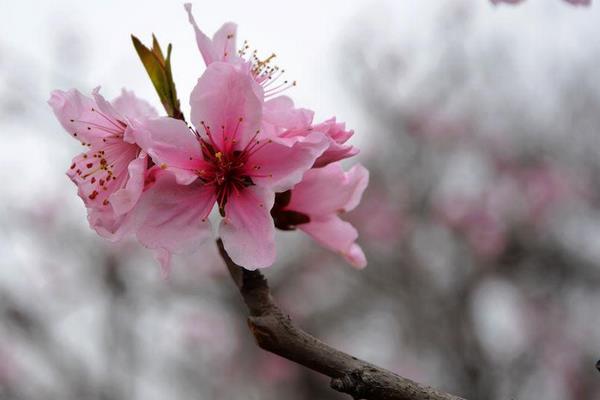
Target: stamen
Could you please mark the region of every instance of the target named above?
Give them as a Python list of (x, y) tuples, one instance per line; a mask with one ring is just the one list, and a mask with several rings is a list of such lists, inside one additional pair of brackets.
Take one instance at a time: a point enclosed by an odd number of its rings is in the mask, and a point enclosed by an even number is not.
[(264, 96), (265, 94), (265, 98), (274, 96), (279, 94), (283, 92), (288, 89), (297, 85), (297, 81), (293, 81), (292, 83), (288, 84), (288, 81), (284, 81), (283, 83), (269, 90), (265, 91)]
[[(88, 125), (87, 128), (89, 131), (92, 126), (97, 129), (101, 130), (110, 134), (116, 135), (120, 135), (124, 132), (123, 128), (117, 128), (120, 130), (114, 130), (113, 128), (105, 126), (92, 122), (81, 120), (70, 119), (71, 122), (76, 122)], [(73, 135), (76, 136), (76, 134)]]
[(118, 129), (122, 129), (127, 126), (119, 120), (120, 125), (114, 122), (113, 119), (108, 117), (108, 116), (94, 108), (91, 108), (91, 112), (95, 112), (101, 116)]
[(274, 74), (269, 74), (268, 79), (265, 84), (262, 85), (264, 90), (268, 88), (268, 87), (272, 85), (276, 82), (284, 75), (285, 71), (286, 70), (278, 70), (278, 68), (276, 68), (274, 72)]
[(248, 156), (249, 157), (255, 154), (259, 151), (261, 150), (267, 145), (272, 143), (272, 140), (270, 139), (265, 142), (259, 145), (255, 146), (254, 147), (249, 153)]
[(210, 141), (210, 143), (215, 149), (219, 149), (219, 147), (216, 143), (211, 133), (210, 127), (207, 125), (206, 125), (204, 121), (201, 121), (201, 124), (204, 129), (206, 134)]

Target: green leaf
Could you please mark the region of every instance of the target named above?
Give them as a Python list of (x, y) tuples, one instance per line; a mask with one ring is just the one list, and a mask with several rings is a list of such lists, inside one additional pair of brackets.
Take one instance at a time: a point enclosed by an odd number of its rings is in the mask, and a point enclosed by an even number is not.
[(141, 61), (145, 68), (153, 84), (161, 102), (167, 113), (171, 117), (185, 120), (180, 109), (180, 103), (177, 97), (176, 88), (173, 79), (170, 59), (172, 48), (170, 43), (167, 48), (167, 57), (165, 58), (156, 37), (153, 35), (152, 49), (149, 48), (142, 44), (138, 38), (132, 35), (133, 44)]
[(152, 37), (153, 41), (152, 47), (152, 51), (159, 60), (163, 65), (165, 64), (165, 60), (162, 51), (158, 42), (155, 35), (153, 33)]

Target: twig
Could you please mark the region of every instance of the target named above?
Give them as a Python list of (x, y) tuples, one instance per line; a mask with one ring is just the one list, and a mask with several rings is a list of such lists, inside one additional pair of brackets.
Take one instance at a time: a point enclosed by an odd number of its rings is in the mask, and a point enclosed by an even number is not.
[(325, 375), (331, 378), (331, 388), (350, 395), (355, 399), (378, 400), (465, 400), (459, 397), (432, 389), (338, 350), (324, 343), (293, 325), (292, 320), (274, 303), (267, 281), (259, 271), (249, 271), (235, 264), (224, 249), (222, 241), (218, 239), (217, 244), (233, 280), (238, 288), (249, 311), (248, 325), (259, 347)]

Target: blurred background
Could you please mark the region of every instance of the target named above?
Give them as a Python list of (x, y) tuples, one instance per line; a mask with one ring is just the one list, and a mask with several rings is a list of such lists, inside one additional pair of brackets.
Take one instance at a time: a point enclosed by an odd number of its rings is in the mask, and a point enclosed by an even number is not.
[[(263, 53), (277, 52), (280, 65), (300, 84), (288, 93), (301, 106), (315, 109), (319, 121), (334, 115), (357, 131), (353, 142), (363, 149), (358, 159), (371, 170), (371, 182), (361, 206), (347, 216), (359, 230), (370, 265), (359, 273), (297, 232), (279, 232), (279, 262), (266, 272), (277, 300), (301, 327), (341, 349), (403, 375), (470, 399), (600, 400), (600, 373), (593, 367), (600, 354), (600, 82), (600, 7), (574, 7), (560, 0), (529, 0), (520, 6), (492, 5), (486, 0), (354, 1), (202, 1), (193, 3), (197, 21), (210, 34), (228, 19), (239, 23), (239, 37)], [(165, 281), (150, 253), (131, 240), (115, 245), (102, 240), (87, 226), (84, 207), (64, 172), (81, 147), (62, 131), (46, 103), (51, 89), (76, 87), (88, 93), (99, 84), (105, 97), (114, 98), (124, 86), (161, 108), (129, 39), (131, 32), (148, 42), (153, 31), (162, 43), (173, 42), (174, 75), (186, 115), (188, 94), (204, 68), (182, 5), (178, 2), (65, 1), (41, 2), (0, 0), (3, 18), (0, 33), (0, 399), (146, 399), (342, 399), (322, 377), (257, 348), (248, 333), (241, 301), (212, 242), (194, 254), (176, 258), (172, 275)]]

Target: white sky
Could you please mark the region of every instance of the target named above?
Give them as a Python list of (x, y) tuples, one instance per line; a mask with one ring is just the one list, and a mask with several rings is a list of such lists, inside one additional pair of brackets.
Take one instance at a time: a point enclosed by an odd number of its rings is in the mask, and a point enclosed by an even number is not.
[[(188, 95), (204, 67), (196, 47), (192, 29), (180, 1), (17, 1), (0, 0), (3, 20), (0, 26), (0, 46), (26, 55), (45, 68), (57, 68), (53, 59), (47, 59), (47, 53), (55, 49), (57, 40), (69, 30), (76, 31), (88, 48), (85, 75), (73, 80), (81, 82), (81, 90), (101, 84), (109, 98), (117, 94), (120, 87), (125, 86), (158, 103), (130, 41), (129, 35), (133, 33), (147, 43), (154, 32), (162, 43), (174, 43), (173, 61), (175, 78), (182, 103), (187, 107)], [(335, 46), (342, 29), (359, 9), (370, 2), (365, 0), (301, 1), (297, 2), (228, 0), (222, 1), (193, 1), (195, 16), (202, 29), (210, 35), (226, 20), (238, 23), (240, 41), (247, 40), (263, 54), (277, 53), (280, 66), (286, 69), (289, 79), (298, 81), (298, 88), (288, 93), (301, 105), (319, 110), (319, 116), (326, 117), (336, 113), (352, 123), (351, 113), (339, 110), (331, 100), (339, 97), (336, 87), (328, 81), (335, 80), (336, 56)]]

